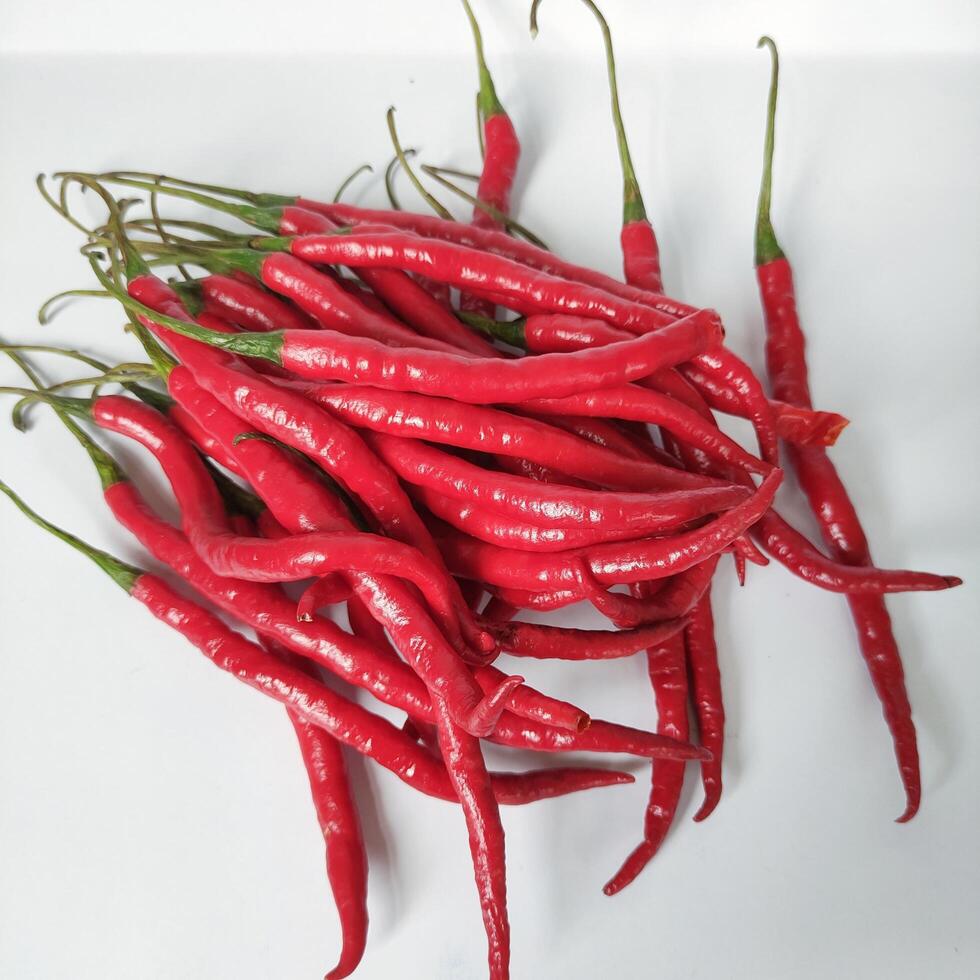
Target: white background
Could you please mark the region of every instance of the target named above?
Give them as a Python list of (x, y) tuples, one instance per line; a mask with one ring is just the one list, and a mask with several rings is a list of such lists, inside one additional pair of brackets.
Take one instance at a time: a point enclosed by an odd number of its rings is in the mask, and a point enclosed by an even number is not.
[[(675, 830), (653, 865), (626, 893), (608, 900), (599, 889), (639, 837), (648, 770), (636, 764), (637, 784), (506, 812), (514, 977), (973, 977), (980, 971), (977, 809), (980, 772), (977, 713), (978, 411), (978, 22), (974, 3), (604, 2), (618, 44), (625, 117), (671, 292), (722, 311), (733, 347), (760, 367), (761, 333), (751, 256), (769, 57), (753, 48), (760, 32), (773, 33), (784, 56), (773, 221), (796, 268), (816, 401), (855, 420), (833, 452), (857, 500), (879, 563), (962, 574), (968, 584), (955, 592), (890, 599), (921, 739), (924, 808), (908, 827), (892, 823), (903, 805), (889, 740), (841, 599), (805, 586), (778, 567), (754, 568), (741, 592), (727, 564), (714, 591), (729, 723), (725, 799), (706, 825), (691, 824), (700, 793), (692, 770)], [(90, 566), (0, 502), (0, 976), (14, 978), (317, 978), (334, 962), (338, 937), (302, 765), (282, 711), (218, 673)], [(107, 304), (76, 304), (45, 331), (34, 325), (34, 309), (48, 293), (88, 282), (75, 234), (42, 205), (31, 184), (38, 170), (139, 166), (265, 190), (327, 195), (357, 163), (389, 158), (383, 111), (394, 102), (403, 138), (432, 161), (475, 168), (472, 43), (461, 11), (449, 0), (249, 3), (81, 4), (2, 4), (0, 91), (3, 336), (134, 356)], [(546, 0), (535, 44), (527, 38), (525, 2), (477, 2), (492, 71), (525, 146), (517, 192), (520, 218), (567, 255), (616, 272), (619, 187), (598, 31), (580, 3)], [(352, 759), (370, 855), (371, 933), (363, 978), (484, 977), (484, 941), (460, 814)], [(70, 437), (41, 410), (29, 437), (0, 425), (1, 474), (49, 517), (128, 557), (138, 552), (101, 506), (95, 477)], [(650, 728), (654, 721), (641, 659), (602, 667), (527, 668), (528, 678), (605, 716)], [(354, 199), (380, 204), (379, 181), (361, 178)], [(133, 473), (157, 486), (152, 465), (121, 449)], [(784, 508), (811, 531), (789, 486)]]

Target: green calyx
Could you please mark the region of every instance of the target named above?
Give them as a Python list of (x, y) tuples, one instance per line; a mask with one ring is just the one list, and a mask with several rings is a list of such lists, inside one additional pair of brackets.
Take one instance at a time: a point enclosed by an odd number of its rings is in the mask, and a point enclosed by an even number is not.
[(526, 349), (525, 327), (525, 318), (520, 318), (509, 321), (501, 321), (475, 313), (464, 311), (457, 311), (457, 315), (464, 323), (488, 336), (518, 348)]
[(496, 93), (494, 83), (485, 60), (482, 35), (479, 25), (468, 0), (461, 0), (473, 33), (477, 56), (479, 80), (478, 106), (484, 125), (490, 117), (497, 115), (507, 115)]
[(770, 216), (775, 129), (775, 116), (777, 100), (779, 71), (778, 52), (774, 41), (769, 36), (764, 36), (759, 39), (757, 47), (768, 47), (772, 61), (771, 81), (768, 96), (763, 171), (758, 205), (755, 240), (755, 263), (757, 267), (784, 257), (773, 228)]
[[(623, 224), (646, 220), (646, 213), (632, 161), (621, 111), (618, 89), (617, 75), (611, 34), (607, 21), (593, 0), (582, 0), (599, 22), (604, 44), (612, 115), (623, 177)], [(538, 35), (537, 11), (542, 0), (533, 0), (530, 13), (530, 26), (532, 38)]]
[(132, 592), (138, 579), (145, 574), (143, 570), (123, 562), (114, 556), (92, 546), (70, 533), (52, 524), (28, 506), (25, 501), (5, 483), (0, 480), (0, 491), (12, 500), (16, 507), (35, 524), (66, 543), (90, 559), (112, 578), (127, 594)]
[(196, 324), (164, 315), (132, 298), (110, 279), (94, 257), (90, 256), (89, 261), (94, 273), (104, 287), (109, 292), (129, 311), (143, 316), (175, 333), (242, 356), (255, 357), (281, 364), (281, 353), (284, 337), (283, 332), (226, 334), (208, 329)]

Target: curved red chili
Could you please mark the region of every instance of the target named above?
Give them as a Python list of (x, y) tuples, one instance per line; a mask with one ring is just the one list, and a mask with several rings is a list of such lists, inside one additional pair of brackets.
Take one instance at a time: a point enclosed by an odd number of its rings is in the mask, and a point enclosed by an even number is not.
[(576, 661), (613, 659), (631, 656), (640, 650), (660, 644), (668, 638), (682, 631), (687, 623), (684, 619), (662, 621), (655, 625), (615, 631), (570, 629), (522, 622), (494, 623), (490, 627), (502, 650), (515, 656), (539, 659), (556, 659)]

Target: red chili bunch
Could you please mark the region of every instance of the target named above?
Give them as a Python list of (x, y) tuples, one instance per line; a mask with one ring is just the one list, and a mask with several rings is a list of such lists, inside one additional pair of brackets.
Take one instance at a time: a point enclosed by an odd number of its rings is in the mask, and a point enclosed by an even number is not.
[[(504, 844), (499, 808), (632, 781), (630, 774), (596, 767), (489, 772), (481, 741), (537, 751), (626, 754), (652, 760), (652, 783), (640, 841), (604, 888), (610, 896), (629, 884), (656, 853), (673, 823), (688, 761), (699, 762), (705, 798), (694, 820), (706, 819), (722, 796), (725, 713), (711, 604), (712, 577), (727, 553), (744, 583), (747, 565), (775, 560), (809, 582), (846, 596), (894, 744), (911, 819), (921, 799), (915, 730), (883, 594), (959, 585), (954, 577), (876, 568), (846, 491), (826, 453), (847, 420), (813, 408), (789, 265), (774, 236), (769, 211), (778, 62), (770, 39), (773, 67), (756, 244), (770, 390), (726, 344), (719, 316), (664, 294), (656, 239), (645, 211), (621, 119), (609, 26), (590, 0), (603, 32), (624, 186), (623, 281), (567, 261), (535, 241), (509, 214), (520, 143), (490, 79), (477, 22), (463, 0), (478, 45), (478, 111), (484, 158), (470, 223), (406, 212), (252, 192), (138, 172), (64, 173), (53, 206), (86, 234), (85, 253), (102, 289), (120, 302), (150, 362), (113, 367), (72, 351), (100, 374), (74, 383), (97, 386), (87, 400), (44, 385), (16, 348), (5, 348), (30, 378), (14, 418), (34, 400), (49, 404), (88, 452), (114, 518), (195, 594), (255, 634), (250, 640), (163, 580), (83, 543), (35, 514), (3, 483), (0, 487), (34, 521), (74, 546), (223, 670), (282, 704), (297, 735), (325, 842), (327, 871), (342, 925), (343, 949), (331, 979), (353, 973), (365, 949), (367, 865), (342, 745), (373, 759), (415, 789), (463, 808), (494, 980), (510, 975)], [(645, 653), (656, 709), (656, 732), (627, 728), (530, 687), (509, 659), (607, 660)], [(93, 426), (143, 445), (163, 469), (182, 517), (178, 528), (163, 520), (89, 429)], [(773, 509), (781, 477), (780, 443), (822, 528), (826, 552), (807, 540)], [(593, 605), (615, 629), (579, 630), (522, 621), (524, 610), (555, 611), (581, 601)], [(184, 197), (251, 226), (247, 232), (159, 215), (159, 195)], [(85, 228), (68, 210), (68, 190), (76, 184), (101, 196), (110, 216), (102, 228)], [(405, 714), (401, 727), (351, 699), (349, 686), (323, 683), (323, 671)], [(750, 419), (758, 446), (745, 448), (717, 427), (716, 412)], [(106, 188), (114, 185), (149, 193), (151, 218), (139, 219)], [(346, 606), (347, 630), (326, 613)], [(123, 384), (124, 394), (99, 394), (110, 382)], [(176, 268), (183, 278), (163, 279), (160, 268)]]

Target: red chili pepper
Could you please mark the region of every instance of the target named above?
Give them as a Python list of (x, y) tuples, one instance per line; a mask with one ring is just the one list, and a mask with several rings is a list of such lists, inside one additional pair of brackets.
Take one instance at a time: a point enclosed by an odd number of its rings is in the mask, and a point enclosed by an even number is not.
[(488, 943), (489, 973), (491, 980), (505, 980), (509, 975), (510, 936), (506, 905), (506, 885), (504, 835), (497, 804), (478, 740), (469, 735), (456, 724), (453, 714), (441, 696), (433, 695), (441, 754), (462, 808), (467, 826), (470, 848)]
[[(356, 806), (349, 784), (344, 757), (339, 743), (335, 738), (290, 709), (288, 713), (299, 743), (311, 789), (315, 809), (326, 848), (326, 870), (341, 924), (342, 950), (338, 963), (326, 976), (326, 980), (340, 980), (351, 975), (362, 959), (366, 944), (368, 927), (367, 894), (367, 859)], [(286, 663), (315, 677), (301, 659), (268, 639), (260, 638), (261, 645), (271, 654)]]
[[(677, 619), (664, 621), (655, 625), (616, 631), (571, 629), (520, 622), (491, 625), (491, 630), (504, 651), (516, 656), (540, 659), (556, 659), (576, 661), (617, 659), (630, 656), (643, 649), (656, 646), (685, 628), (686, 620)], [(491, 622), (484, 616), (484, 622)]]
[(699, 354), (719, 343), (723, 332), (716, 315), (704, 310), (660, 330), (617, 345), (564, 355), (546, 355), (533, 361), (468, 358), (457, 354), (417, 349), (408, 350), (386, 347), (373, 340), (339, 334), (332, 331), (288, 331), (266, 334), (218, 334), (186, 320), (160, 314), (137, 300), (123, 297), (107, 278), (102, 281), (122, 302), (160, 327), (233, 353), (262, 357), (298, 375), (315, 380), (341, 380), (398, 390), (417, 391), (474, 403), (513, 402), (538, 397), (556, 397), (620, 384)]
[[(534, 353), (561, 353), (622, 341), (632, 335), (601, 320), (557, 314), (536, 314), (514, 322), (481, 321), (482, 327), (492, 334)], [(696, 390), (676, 370), (667, 369), (635, 383), (660, 390), (707, 417), (705, 399), (711, 408), (744, 418), (750, 417), (749, 405), (741, 390), (727, 381), (721, 372), (708, 370), (702, 363), (684, 364), (684, 375), (696, 383)], [(836, 413), (814, 410), (767, 398), (778, 436), (786, 441), (806, 445), (832, 445), (848, 423), (847, 419)], [(728, 361), (730, 368), (738, 364), (745, 371), (741, 362)]]
[[(368, 508), (382, 529), (390, 536), (415, 546), (430, 559), (442, 561), (431, 537), (393, 475), (367, 448), (355, 433), (299, 395), (269, 384), (259, 376), (245, 371), (234, 358), (170, 334), (170, 341), (180, 350), (182, 359), (195, 376), (195, 380), (225, 406), (249, 424), (307, 455), (335, 477)], [(150, 275), (141, 275), (129, 282), (129, 289), (151, 307), (179, 317), (187, 315), (165, 284)], [(467, 640), (479, 649), (490, 650), (493, 642), (481, 636), (460, 595), (456, 604)], [(450, 587), (454, 585), (447, 574), (446, 579)]]
[[(599, 22), (603, 37), (613, 120), (623, 180), (623, 222), (621, 234), (621, 243), (626, 283), (656, 293), (662, 292), (662, 282), (659, 259), (659, 251), (653, 229), (647, 217), (629, 149), (619, 101), (617, 76), (610, 29), (602, 13), (592, 0), (583, 0)], [(531, 37), (538, 35), (537, 12), (541, 0), (533, 0), (530, 13)]]
[(532, 591), (565, 587), (576, 582), (579, 576), (577, 563), (584, 559), (593, 576), (602, 584), (620, 584), (660, 578), (680, 572), (715, 555), (756, 522), (769, 507), (781, 479), (781, 471), (773, 470), (751, 497), (702, 527), (665, 538), (605, 544), (556, 555), (541, 555), (504, 549), (463, 537), (452, 531), (440, 536), (439, 542), (451, 570), (467, 578), (475, 578), (490, 584)]
[(736, 506), (747, 499), (743, 488), (734, 489), (731, 485), (674, 491), (639, 493), (588, 490), (537, 483), (525, 478), (492, 473), (421, 442), (375, 432), (367, 434), (368, 442), (400, 478), (414, 484), (462, 501), (470, 501), (495, 512), (529, 524), (574, 529), (628, 529), (639, 534), (649, 534), (661, 529), (675, 528), (688, 521)]
[[(461, 404), (450, 399), (405, 392), (391, 392), (365, 386), (320, 384), (309, 382), (295, 382), (292, 386), (351, 426), (484, 452), (512, 456), (572, 474), (587, 473), (598, 483), (622, 490), (639, 491), (650, 490), (664, 484), (704, 485), (704, 479), (666, 471), (665, 467), (647, 458), (625, 458), (618, 443), (613, 451), (562, 431), (568, 420), (557, 415), (545, 422), (489, 407)], [(594, 431), (604, 438), (610, 438), (609, 427), (599, 422)]]
[[(652, 786), (646, 813), (643, 840), (627, 858), (619, 870), (602, 889), (607, 896), (616, 894), (632, 882), (659, 850), (673, 821), (683, 786), (685, 768), (682, 763), (661, 761), (654, 764), (652, 774)], [(648, 667), (657, 707), (659, 733), (687, 737), (688, 730), (687, 703), (687, 688), (683, 638), (675, 636), (663, 646), (648, 652)]]
[[(764, 167), (756, 234), (756, 266), (767, 331), (766, 361), (775, 396), (791, 404), (811, 407), (804, 337), (797, 314), (791, 267), (777, 241), (770, 219), (770, 206), (775, 114), (778, 80), (778, 56), (774, 42), (765, 36), (758, 43), (769, 47), (772, 57), (772, 77), (768, 105)], [(859, 642), (892, 738), (907, 801), (899, 822), (909, 821), (920, 807), (921, 787), (916, 733), (905, 685), (901, 657), (883, 598), (851, 595), (848, 599)], [(839, 561), (859, 567), (872, 567), (870, 550), (854, 506), (832, 462), (821, 448), (794, 449), (790, 456), (826, 544)]]
[(198, 302), (205, 312), (216, 315), (243, 329), (265, 332), (286, 329), (315, 329), (317, 325), (315, 320), (247, 279), (214, 274), (192, 282), (174, 282), (173, 287), (187, 307), (192, 300)]
[(635, 528), (581, 529), (546, 527), (518, 521), (514, 517), (500, 515), (491, 509), (469, 504), (422, 487), (414, 487), (409, 489), (412, 496), (437, 518), (472, 537), (503, 548), (542, 553), (558, 552), (614, 541), (635, 539), (644, 536), (647, 532)]
[[(477, 103), (483, 129), (484, 162), (477, 190), (477, 199), (505, 216), (510, 213), (510, 195), (520, 156), (520, 145), (514, 126), (499, 100), (484, 56), (482, 35), (468, 0), (463, 0), (463, 5), (473, 33), (476, 48), (479, 76), (479, 90)], [(472, 223), (476, 228), (502, 229), (502, 223), (486, 210), (477, 206), (473, 212)]]
[(684, 634), (692, 697), (697, 717), (701, 744), (710, 750), (712, 759), (701, 763), (701, 775), (705, 796), (704, 801), (694, 817), (697, 822), (707, 818), (718, 804), (722, 791), (722, 759), (723, 755), (725, 714), (709, 588), (692, 611)]

